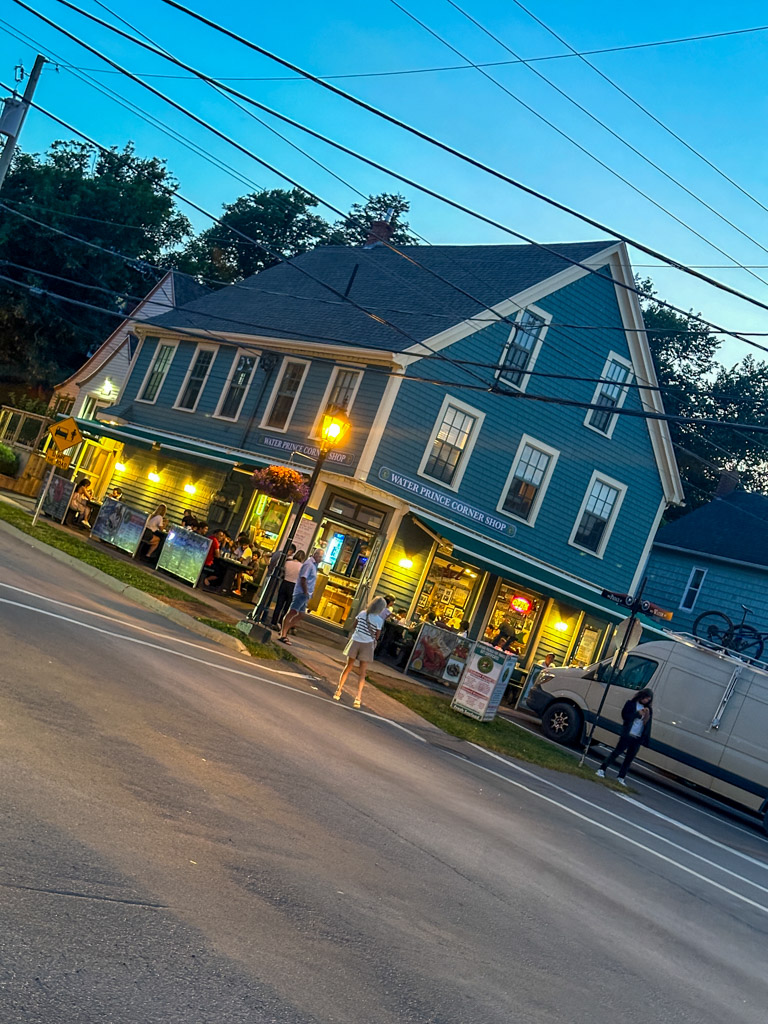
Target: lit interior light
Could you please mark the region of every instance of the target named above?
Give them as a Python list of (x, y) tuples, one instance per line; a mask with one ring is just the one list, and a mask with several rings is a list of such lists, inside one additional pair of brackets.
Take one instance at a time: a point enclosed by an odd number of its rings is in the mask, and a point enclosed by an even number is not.
[(115, 470), (118, 472), (122, 473), (126, 471), (126, 465), (120, 462), (119, 462), (115, 464)]
[(149, 480), (154, 483), (160, 483), (160, 475), (155, 472), (151, 472), (147, 475)]
[(413, 565), (413, 560), (404, 556), (398, 563), (400, 568), (405, 569), (411, 569)]
[(187, 483), (183, 488), (186, 493), (192, 495), (196, 494), (196, 487), (192, 484)]
[(568, 631), (569, 627), (567, 623), (562, 621), (555, 623), (554, 627), (556, 631), (564, 632)]

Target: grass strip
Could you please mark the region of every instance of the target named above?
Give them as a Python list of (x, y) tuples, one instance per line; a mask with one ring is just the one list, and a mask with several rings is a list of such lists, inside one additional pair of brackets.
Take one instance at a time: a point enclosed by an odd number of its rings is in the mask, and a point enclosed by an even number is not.
[(297, 658), (286, 649), (270, 642), (266, 643), (259, 643), (250, 639), (247, 635), (240, 632), (234, 625), (210, 618), (197, 618), (197, 621), (235, 637), (243, 643), (253, 657), (269, 660), (283, 660), (297, 663)]
[(549, 769), (601, 783), (615, 790), (621, 788), (611, 779), (600, 780), (596, 777), (594, 768), (588, 766), (580, 767), (574, 753), (558, 746), (501, 717), (485, 723), (475, 721), (451, 709), (449, 698), (437, 693), (387, 686), (379, 677), (375, 683), (377, 687), (447, 733), (490, 750)]
[(114, 578), (143, 592), (169, 602), (183, 601), (187, 604), (196, 605), (202, 610), (208, 610), (208, 605), (136, 566), (113, 557), (82, 540), (41, 521), (33, 528), (31, 516), (24, 510), (0, 501), (0, 518), (22, 532), (66, 553)]

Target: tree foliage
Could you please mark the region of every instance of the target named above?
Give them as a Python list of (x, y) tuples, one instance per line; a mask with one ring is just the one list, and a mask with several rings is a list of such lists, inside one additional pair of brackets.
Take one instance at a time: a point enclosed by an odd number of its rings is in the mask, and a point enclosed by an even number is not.
[(673, 519), (711, 500), (717, 488), (722, 471), (737, 472), (742, 485), (749, 489), (768, 490), (768, 435), (740, 427), (739, 423), (768, 424), (768, 362), (748, 357), (729, 367), (718, 361), (721, 339), (698, 322), (692, 314), (680, 315), (659, 304), (652, 282), (647, 279), (637, 283), (643, 292), (643, 316), (666, 411), (673, 415), (728, 420), (731, 425), (703, 427), (695, 424), (669, 423), (685, 493), (685, 506), (680, 509), (670, 509), (667, 518)]
[[(76, 370), (94, 347), (107, 338), (119, 322), (116, 318), (56, 300), (42, 292), (49, 291), (120, 312), (127, 311), (119, 295), (144, 296), (161, 275), (157, 270), (143, 270), (25, 220), (21, 214), (101, 246), (114, 249), (138, 260), (158, 261), (181, 242), (191, 228), (186, 218), (177, 211), (171, 190), (176, 186), (161, 159), (137, 157), (131, 145), (103, 153), (84, 143), (56, 141), (45, 155), (17, 153), (3, 187), (2, 202), (7, 205), (0, 218), (0, 257), (3, 274), (41, 290), (34, 294), (0, 281), (0, 379), (29, 385), (54, 383)], [(82, 285), (94, 285), (106, 291), (95, 291)]]
[(383, 193), (368, 198), (365, 204), (355, 203), (351, 208), (347, 219), (335, 222), (332, 240), (334, 244), (357, 246), (365, 244), (368, 236), (370, 227), (374, 222), (386, 220), (389, 211), (392, 211), (390, 222), (394, 228), (391, 237), (392, 243), (398, 245), (410, 245), (417, 244), (417, 238), (411, 231), (408, 223), (402, 216), (409, 211), (410, 205), (403, 195)]

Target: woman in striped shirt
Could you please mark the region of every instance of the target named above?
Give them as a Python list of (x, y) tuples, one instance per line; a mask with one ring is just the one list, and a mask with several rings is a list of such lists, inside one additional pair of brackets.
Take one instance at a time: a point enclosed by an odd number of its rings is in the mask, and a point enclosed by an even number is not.
[(374, 660), (374, 648), (384, 622), (382, 614), (388, 606), (384, 597), (378, 597), (373, 600), (365, 610), (357, 614), (356, 626), (344, 651), (348, 661), (342, 671), (336, 691), (333, 696), (333, 700), (340, 700), (347, 679), (356, 660), (359, 664), (358, 691), (354, 703), (355, 708), (360, 708), (362, 693), (366, 681), (365, 676), (367, 664)]

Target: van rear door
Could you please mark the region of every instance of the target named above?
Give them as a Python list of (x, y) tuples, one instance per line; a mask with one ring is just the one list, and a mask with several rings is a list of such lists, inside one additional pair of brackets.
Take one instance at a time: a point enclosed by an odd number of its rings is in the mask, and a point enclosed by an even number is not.
[(723, 711), (720, 729), (724, 740), (719, 769), (726, 778), (718, 777), (713, 780), (712, 789), (719, 794), (737, 801), (754, 810), (759, 811), (768, 796), (768, 743), (766, 739), (768, 732), (768, 672), (745, 666), (736, 683), (734, 696)]

